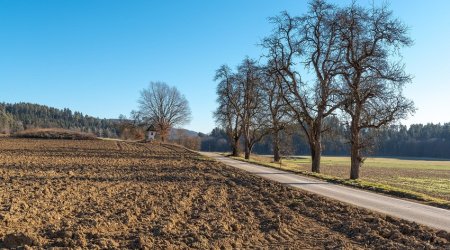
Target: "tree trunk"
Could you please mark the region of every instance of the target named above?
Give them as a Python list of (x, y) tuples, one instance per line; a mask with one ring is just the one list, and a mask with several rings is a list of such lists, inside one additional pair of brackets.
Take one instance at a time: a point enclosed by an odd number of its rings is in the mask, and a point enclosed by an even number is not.
[(354, 180), (359, 178), (361, 163), (362, 165), (362, 159), (360, 149), (360, 137), (359, 124), (357, 119), (359, 119), (359, 115), (358, 118), (353, 118), (351, 128), (351, 164), (350, 179)]
[(248, 135), (244, 135), (244, 145), (245, 143), (244, 147), (245, 149), (244, 156), (246, 160), (250, 159), (251, 149), (252, 151), (252, 146), (250, 142), (249, 136)]
[(351, 148), (351, 166), (350, 179), (352, 179), (354, 180), (359, 178), (360, 170), (360, 168), (362, 164), (362, 158), (360, 154), (359, 145), (357, 144), (352, 143)]
[(246, 160), (250, 159), (250, 150), (251, 152), (250, 146), (248, 140), (246, 140), (245, 143), (245, 159), (248, 159)]
[(168, 137), (170, 132), (170, 128), (165, 127), (161, 126), (159, 127), (161, 127), (159, 131), (161, 140), (162, 142), (166, 142), (166, 141)]
[(321, 155), (322, 152), (321, 137), (322, 128), (320, 119), (313, 124), (310, 134), (311, 132), (311, 137), (309, 138), (310, 144), (311, 154), (311, 158), (312, 162), (311, 167), (312, 172), (316, 173), (320, 173)]
[(232, 147), (232, 156), (237, 157), (239, 156), (239, 152), (237, 148), (236, 147)]
[(273, 135), (273, 148), (274, 162), (280, 162), (281, 158), (280, 153), (280, 145), (279, 132), (274, 132)]
[(232, 156), (237, 157), (238, 157), (240, 152), (239, 147), (239, 138), (232, 138), (231, 146), (232, 150)]
[(316, 173), (320, 173), (321, 155), (321, 150), (322, 150), (320, 141), (315, 141), (317, 142), (313, 142), (310, 146), (311, 150), (311, 154), (312, 164), (311, 166), (312, 172)]

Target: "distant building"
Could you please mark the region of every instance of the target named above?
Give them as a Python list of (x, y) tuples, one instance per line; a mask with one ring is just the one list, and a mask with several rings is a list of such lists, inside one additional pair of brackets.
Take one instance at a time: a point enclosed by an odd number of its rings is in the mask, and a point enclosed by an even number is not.
[(146, 130), (146, 141), (151, 141), (155, 140), (156, 134), (156, 130), (153, 124), (149, 126)]

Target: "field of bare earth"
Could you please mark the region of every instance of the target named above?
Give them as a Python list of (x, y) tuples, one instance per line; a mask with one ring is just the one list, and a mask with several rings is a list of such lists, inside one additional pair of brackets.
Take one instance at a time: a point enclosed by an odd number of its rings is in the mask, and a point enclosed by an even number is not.
[(405, 221), (375, 213), (284, 186), (246, 173), (205, 158), (177, 146), (96, 140), (86, 141), (0, 138), (0, 248), (19, 248), (25, 246), (36, 248), (60, 247), (94, 249), (115, 248), (181, 248), (218, 249), (241, 248), (342, 249), (378, 248), (391, 249), (450, 249), (450, 234)]

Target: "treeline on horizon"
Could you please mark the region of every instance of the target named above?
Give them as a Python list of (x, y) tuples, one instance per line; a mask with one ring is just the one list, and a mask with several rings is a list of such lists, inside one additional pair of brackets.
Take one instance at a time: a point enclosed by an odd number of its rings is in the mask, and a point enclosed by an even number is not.
[[(409, 126), (403, 125), (392, 125), (379, 131), (375, 137), (375, 144), (368, 156), (407, 157), (440, 158), (450, 159), (450, 121), (449, 123), (439, 124), (430, 123), (426, 124), (413, 124)], [(335, 133), (331, 136), (327, 136), (323, 141), (323, 151), (324, 155), (333, 156), (349, 156), (349, 145), (345, 138), (345, 134), (348, 132), (343, 125), (335, 124)], [(219, 128), (214, 128), (210, 134), (202, 136), (201, 151), (223, 152), (230, 152), (230, 143), (225, 131)], [(285, 155), (310, 155), (309, 147), (303, 134), (295, 133), (288, 136), (284, 136), (283, 142), (286, 146)], [(263, 140), (255, 145), (254, 152), (261, 155), (269, 154), (273, 153), (272, 145), (270, 135)]]
[(69, 108), (59, 109), (42, 105), (22, 102), (13, 104), (7, 103), (0, 103), (0, 133), (6, 134), (13, 133), (29, 129), (40, 128), (61, 128), (93, 134), (100, 137), (104, 137), (115, 138), (119, 137), (120, 133), (117, 121), (110, 119), (101, 119), (86, 115), (80, 112), (72, 112)]

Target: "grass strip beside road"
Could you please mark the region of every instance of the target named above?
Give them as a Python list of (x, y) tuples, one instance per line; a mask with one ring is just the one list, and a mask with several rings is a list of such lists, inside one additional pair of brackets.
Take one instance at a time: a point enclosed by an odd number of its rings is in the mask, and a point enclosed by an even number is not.
[(262, 166), (268, 167), (293, 173), (297, 174), (316, 178), (332, 183), (339, 184), (347, 186), (390, 195), (396, 197), (409, 199), (421, 202), (423, 204), (434, 206), (447, 209), (450, 209), (450, 202), (446, 200), (433, 197), (428, 195), (413, 191), (378, 183), (362, 180), (354, 180), (346, 179), (324, 174), (310, 172), (299, 169), (293, 169), (285, 164), (284, 163), (266, 162), (259, 160), (251, 159), (247, 160), (242, 157), (235, 157), (223, 154), (235, 160), (256, 164)]

